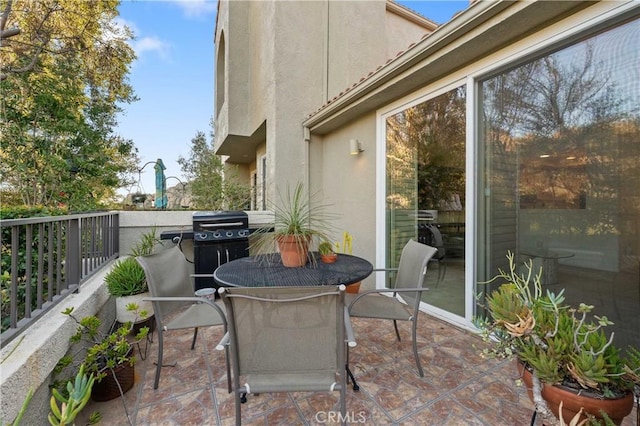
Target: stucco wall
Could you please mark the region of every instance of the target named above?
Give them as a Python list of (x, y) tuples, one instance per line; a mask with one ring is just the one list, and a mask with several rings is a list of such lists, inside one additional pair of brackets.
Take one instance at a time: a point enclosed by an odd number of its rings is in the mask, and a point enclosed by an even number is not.
[[(345, 127), (322, 137), (314, 136), (310, 144), (310, 187), (312, 193), (319, 192), (327, 204), (332, 205), (332, 210), (340, 217), (334, 222), (338, 241), (342, 241), (342, 232), (347, 231), (353, 235), (353, 254), (375, 262), (377, 236), (384, 236), (383, 230), (377, 230), (375, 205), (376, 193), (375, 170), (376, 156), (375, 113), (370, 113), (351, 123), (349, 127)], [(358, 139), (362, 144), (363, 152), (356, 156), (349, 154), (349, 139)], [(373, 284), (373, 278), (369, 277), (366, 282)]]

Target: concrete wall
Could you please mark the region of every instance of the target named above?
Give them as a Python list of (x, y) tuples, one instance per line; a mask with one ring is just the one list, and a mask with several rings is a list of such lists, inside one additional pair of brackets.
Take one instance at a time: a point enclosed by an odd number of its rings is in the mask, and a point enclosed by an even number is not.
[(51, 372), (61, 357), (65, 355), (69, 348), (69, 339), (75, 333), (76, 325), (74, 321), (60, 312), (69, 307), (73, 307), (77, 317), (99, 314), (105, 324), (110, 323), (115, 319), (115, 306), (104, 284), (104, 278), (114, 262), (101, 270), (82, 285), (79, 292), (71, 295), (62, 301), (25, 331), (22, 336), (16, 339), (0, 351), (1, 367), (0, 398), (2, 402), (0, 409), (0, 424), (6, 424), (14, 420), (30, 388), (36, 391), (21, 424), (26, 425), (48, 425), (49, 401), (51, 395), (48, 387), (51, 381)]

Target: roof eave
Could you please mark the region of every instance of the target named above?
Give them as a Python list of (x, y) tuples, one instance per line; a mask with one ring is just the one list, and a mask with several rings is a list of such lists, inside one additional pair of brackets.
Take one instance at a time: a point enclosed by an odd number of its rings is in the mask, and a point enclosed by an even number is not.
[[(529, 10), (536, 11), (536, 16), (539, 21), (565, 15), (570, 10), (586, 7), (593, 2), (586, 1), (566, 2), (539, 2), (499, 1), (495, 2), (476, 2), (408, 50), (379, 68), (313, 113), (302, 124), (316, 134), (323, 134), (349, 122), (362, 113), (372, 110), (401, 97), (441, 76), (444, 71), (443, 58), (456, 56), (455, 65), (449, 64), (446, 72), (452, 72), (480, 56), (498, 49), (502, 45), (470, 47), (478, 33), (486, 34), (488, 29), (501, 24), (506, 29), (499, 34), (504, 36), (505, 43), (515, 38), (522, 37), (541, 24), (532, 19), (530, 23), (531, 28), (525, 28), (521, 25), (517, 28), (506, 26), (508, 20)], [(420, 67), (420, 78), (402, 79), (402, 74), (422, 63)], [(476, 31), (473, 37), (465, 41), (465, 37)], [(504, 33), (511, 30), (512, 34)], [(419, 74), (412, 70), (413, 75)]]

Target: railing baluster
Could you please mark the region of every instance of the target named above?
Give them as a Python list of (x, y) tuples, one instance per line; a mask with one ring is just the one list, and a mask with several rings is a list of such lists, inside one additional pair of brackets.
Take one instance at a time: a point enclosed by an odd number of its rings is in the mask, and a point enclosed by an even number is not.
[(44, 302), (44, 246), (45, 224), (40, 222), (38, 229), (38, 264), (37, 287), (37, 308), (41, 310)]
[(26, 259), (25, 286), (25, 318), (31, 318), (32, 302), (32, 267), (33, 257), (32, 253), (33, 245), (33, 224), (29, 224), (25, 226), (26, 230), (25, 241), (26, 246), (26, 250), (25, 255)]
[(15, 328), (17, 325), (17, 299), (18, 265), (19, 236), (19, 227), (14, 227), (12, 231), (11, 266), (11, 292), (12, 296), (10, 300), (10, 327)]
[[(10, 266), (11, 276), (7, 283), (3, 283), (3, 292), (9, 292), (8, 312), (4, 312), (8, 318), (8, 329), (5, 323), (0, 338), (2, 348), (11, 341), (39, 317), (52, 308), (108, 262), (117, 257), (119, 244), (119, 229), (118, 212), (104, 212), (63, 216), (2, 220), (0, 224), (6, 239), (2, 240), (3, 248), (10, 246)], [(23, 293), (22, 286), (23, 281), (25, 286)]]

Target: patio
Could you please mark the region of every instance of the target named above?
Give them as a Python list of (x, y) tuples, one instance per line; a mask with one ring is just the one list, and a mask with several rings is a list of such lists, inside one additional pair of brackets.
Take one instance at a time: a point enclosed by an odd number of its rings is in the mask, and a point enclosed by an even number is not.
[[(353, 423), (373, 425), (526, 425), (530, 423), (532, 407), (525, 390), (515, 384), (516, 373), (511, 361), (483, 360), (477, 353), (484, 344), (477, 336), (422, 313), (418, 340), (425, 372), (424, 379), (417, 375), (411, 349), (409, 323), (399, 323), (403, 342), (396, 342), (392, 324), (382, 321), (353, 319), (353, 325), (359, 345), (351, 351), (351, 366), (360, 386), (360, 391), (347, 390), (347, 407)], [(227, 393), (223, 353), (214, 349), (222, 333), (219, 327), (201, 331), (195, 351), (189, 351), (191, 333), (182, 331), (166, 332), (164, 363), (178, 362), (177, 367), (165, 367), (162, 371), (159, 388), (153, 391), (156, 353), (155, 341), (149, 345), (147, 359), (136, 364), (136, 385), (124, 397), (132, 425), (234, 425), (234, 403), (232, 394)], [(334, 393), (303, 393), (250, 395), (242, 410), (244, 425), (328, 424), (326, 413), (337, 408), (338, 392)], [(97, 410), (103, 414), (102, 424), (128, 425), (122, 400), (118, 399), (103, 403), (91, 403), (81, 412), (81, 417)], [(629, 426), (635, 423), (635, 410), (622, 424)]]

